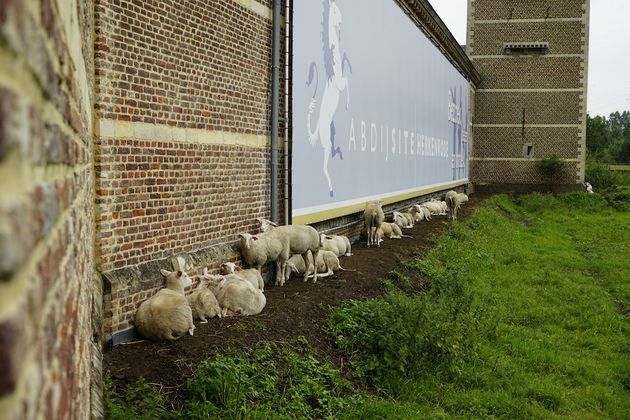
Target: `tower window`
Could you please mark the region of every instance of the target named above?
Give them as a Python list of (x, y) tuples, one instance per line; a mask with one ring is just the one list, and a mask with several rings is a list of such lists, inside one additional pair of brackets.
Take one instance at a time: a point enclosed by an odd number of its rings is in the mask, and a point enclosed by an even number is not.
[(503, 44), (504, 46), (504, 50), (505, 54), (542, 54), (546, 53), (549, 47), (549, 42), (507, 42)]

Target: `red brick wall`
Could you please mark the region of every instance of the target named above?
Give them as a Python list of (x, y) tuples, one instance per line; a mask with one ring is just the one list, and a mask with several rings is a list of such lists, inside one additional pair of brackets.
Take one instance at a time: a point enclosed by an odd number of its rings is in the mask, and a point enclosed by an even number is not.
[[(196, 254), (206, 249), (221, 250), (194, 264), (196, 270), (207, 264), (212, 270), (225, 260), (239, 260), (238, 251), (234, 246), (239, 232), (257, 230), (257, 217), (270, 218), (270, 122), (272, 37), (271, 1), (251, 2), (248, 8), (236, 0), (205, 2), (188, 0), (149, 2), (122, 0), (96, 0), (96, 71), (97, 77), (96, 108), (99, 130), (96, 146), (96, 176), (97, 268), (105, 277), (105, 332), (107, 336), (132, 326), (136, 307), (162, 285), (159, 267), (169, 268), (171, 256), (186, 253)], [(281, 161), (279, 176), (282, 181)]]
[(99, 416), (100, 370), (99, 331), (92, 328), (92, 319), (99, 323), (100, 288), (93, 270), (93, 201), (94, 197), (92, 157), (93, 55), (93, 5), (91, 1), (65, 1), (63, 11), (58, 8), (61, 3), (49, 0), (33, 1), (12, 1), (0, 0), (0, 418), (90, 418), (92, 404), (94, 416)]

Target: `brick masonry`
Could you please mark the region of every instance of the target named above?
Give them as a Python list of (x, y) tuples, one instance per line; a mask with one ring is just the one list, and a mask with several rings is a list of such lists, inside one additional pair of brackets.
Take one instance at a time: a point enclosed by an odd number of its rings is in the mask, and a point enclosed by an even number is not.
[(158, 268), (171, 268), (171, 255), (189, 255), (191, 275), (197, 274), (204, 265), (215, 271), (223, 260), (239, 261), (239, 254), (235, 246), (238, 232), (256, 232), (259, 217), (270, 218), (270, 183), (271, 1), (233, 0), (218, 2), (179, 1), (141, 2), (122, 0), (98, 0), (96, 7), (96, 114), (99, 121), (95, 151), (96, 183), (97, 267), (104, 277), (104, 331), (106, 338), (132, 327), (137, 306), (164, 284)]
[(93, 370), (99, 371), (101, 357), (98, 334), (93, 335), (92, 317), (100, 318), (100, 290), (94, 270), (92, 217), (94, 194), (92, 130), (93, 86), (93, 1), (1, 0), (0, 5), (0, 159), (0, 413), (3, 418), (86, 418), (100, 414), (100, 384), (97, 380), (92, 388)]
[[(547, 182), (536, 166), (536, 161), (555, 153), (570, 162), (554, 181), (566, 184), (579, 184), (584, 178), (586, 102), (586, 74), (588, 51), (588, 0), (573, 0), (561, 2), (540, 0), (469, 0), (468, 38), (467, 51), (482, 77), (475, 99), (475, 117), (473, 121), (474, 144), (472, 149), (471, 172), (472, 180), (477, 183), (532, 184), (543, 184)], [(549, 49), (543, 54), (506, 54), (503, 49), (503, 42), (542, 42), (549, 42)], [(533, 145), (533, 157), (526, 160), (522, 148), (528, 143)], [(523, 130), (523, 108), (526, 112)]]

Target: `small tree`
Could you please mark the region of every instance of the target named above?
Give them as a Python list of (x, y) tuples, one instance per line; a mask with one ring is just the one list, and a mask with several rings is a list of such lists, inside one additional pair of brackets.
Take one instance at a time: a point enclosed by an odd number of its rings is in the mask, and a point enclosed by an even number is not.
[(559, 173), (566, 163), (566, 161), (555, 154), (549, 156), (538, 161), (537, 165), (539, 169), (543, 174), (547, 180), (549, 184), (552, 184), (553, 177), (559, 174)]

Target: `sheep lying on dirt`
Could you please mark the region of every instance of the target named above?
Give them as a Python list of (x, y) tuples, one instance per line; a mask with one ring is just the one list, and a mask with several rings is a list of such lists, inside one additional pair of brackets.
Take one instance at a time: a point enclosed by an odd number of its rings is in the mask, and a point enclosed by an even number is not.
[(367, 233), (367, 246), (374, 245), (380, 246), (380, 238), (378, 235), (378, 229), (384, 221), (384, 214), (379, 200), (367, 202), (363, 217), (365, 226)]
[(226, 262), (221, 265), (221, 271), (223, 275), (231, 274), (235, 274), (249, 282), (253, 286), (256, 288), (264, 291), (264, 281), (260, 271), (254, 268), (248, 269), (244, 269), (234, 263), (230, 262)]
[(348, 237), (341, 235), (333, 235), (321, 234), (322, 244), (322, 249), (325, 250), (334, 252), (338, 256), (351, 256), (351, 245)]
[(141, 335), (152, 340), (176, 340), (188, 332), (192, 337), (194, 328), (192, 312), (184, 293), (185, 288), (189, 287), (192, 283), (188, 275), (183, 271), (171, 272), (161, 269), (161, 274), (166, 277), (166, 288), (162, 289), (141, 304), (136, 313), (134, 325)]
[(199, 319), (201, 323), (208, 323), (207, 318), (212, 318), (216, 316), (221, 318), (224, 314), (213, 292), (208, 287), (208, 280), (202, 277), (201, 281), (194, 292), (186, 297), (192, 312), (193, 319)]
[(429, 210), (431, 215), (439, 215), (442, 211), (442, 206), (436, 201), (429, 201), (422, 203), (423, 204), (421, 205)]
[(381, 237), (383, 236), (392, 239), (400, 239), (403, 237), (412, 238), (411, 236), (402, 234), (402, 229), (395, 223), (385, 222), (380, 226), (380, 231)]
[[(317, 257), (317, 271), (324, 274), (319, 274), (319, 277), (326, 277), (334, 274), (334, 272), (339, 270), (348, 271), (341, 267), (339, 259), (334, 252), (322, 250)], [(313, 262), (311, 254), (308, 258), (309, 259), (308, 270), (304, 264), (303, 260), (300, 255), (295, 255), (288, 260), (285, 275), (285, 279), (288, 280), (292, 274), (306, 274), (310, 276), (313, 272)]]
[(255, 315), (261, 312), (266, 304), (266, 298), (262, 291), (254, 287), (247, 281), (233, 274), (225, 276), (221, 275), (209, 275), (207, 268), (204, 268), (203, 278), (208, 281), (208, 287), (214, 294), (222, 310), (223, 314), (231, 313), (245, 315)]
[(401, 228), (413, 228), (414, 220), (414, 216), (409, 213), (402, 213), (394, 210), (393, 215), (393, 222), (399, 226)]
[[(263, 234), (274, 233), (288, 239), (289, 245), (289, 250), (291, 255), (297, 254), (301, 255), (305, 265), (308, 264), (308, 257), (309, 251), (313, 254), (316, 260), (322, 244), (322, 239), (317, 231), (313, 227), (304, 225), (298, 225), (280, 226), (266, 219), (258, 219), (260, 222), (260, 228)], [(284, 264), (281, 268), (280, 278), (276, 272), (276, 285), (283, 286), (285, 277), (284, 274)], [(317, 282), (317, 269), (313, 275), (313, 283)], [(304, 281), (308, 281), (308, 276), (304, 274)]]

